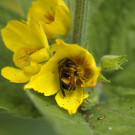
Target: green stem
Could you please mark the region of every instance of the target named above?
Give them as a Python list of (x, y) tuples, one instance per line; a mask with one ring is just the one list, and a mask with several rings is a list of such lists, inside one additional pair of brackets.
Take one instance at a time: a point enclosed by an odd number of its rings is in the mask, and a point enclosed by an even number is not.
[(88, 29), (88, 24), (89, 10), (88, 5), (89, 7), (89, 0), (75, 0), (75, 12), (73, 26), (72, 42), (75, 43), (76, 43), (82, 46), (86, 43), (87, 39)]

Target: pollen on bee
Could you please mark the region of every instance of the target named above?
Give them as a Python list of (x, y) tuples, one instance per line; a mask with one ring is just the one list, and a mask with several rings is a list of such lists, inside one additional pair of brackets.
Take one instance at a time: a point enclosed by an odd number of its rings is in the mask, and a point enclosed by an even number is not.
[(70, 83), (70, 79), (62, 77), (61, 80), (63, 83), (68, 84)]

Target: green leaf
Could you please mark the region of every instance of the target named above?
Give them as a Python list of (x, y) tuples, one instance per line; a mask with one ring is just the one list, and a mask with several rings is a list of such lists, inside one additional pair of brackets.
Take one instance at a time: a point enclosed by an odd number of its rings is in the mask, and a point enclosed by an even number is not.
[(135, 106), (135, 99), (134, 101), (135, 95), (135, 89), (127, 88), (119, 86), (120, 87), (116, 86), (106, 85), (103, 87), (104, 95), (101, 96), (102, 100), (100, 98), (100, 100), (99, 104), (94, 107), (88, 112), (86, 112), (86, 119), (89, 123), (91, 127), (94, 131), (94, 135), (105, 135), (103, 134), (112, 135), (116, 134), (118, 135), (122, 135), (120, 134), (127, 135), (128, 133), (133, 134), (134, 134), (135, 131), (134, 126), (135, 122), (134, 120), (135, 114), (134, 116)]
[(0, 79), (0, 107), (2, 110), (0, 110), (1, 113), (1, 111), (3, 112), (3, 109), (12, 114), (17, 116), (26, 117), (37, 117), (41, 116), (40, 114), (34, 106), (33, 104), (24, 92), (23, 90), (23, 86), (19, 84), (18, 85), (16, 84), (12, 84), (7, 81), (4, 79)]
[(111, 99), (110, 100), (114, 98), (127, 98), (134, 99), (135, 97), (135, 88), (126, 87), (122, 86), (119, 86), (115, 85), (117, 86), (113, 85), (107, 85), (103, 87), (103, 90), (107, 97)]
[(48, 121), (42, 117), (42, 118), (33, 119), (31, 118), (23, 119), (25, 118), (15, 117), (6, 113), (0, 113), (0, 135), (56, 135), (56, 134), (50, 123), (48, 123)]
[(53, 127), (58, 133), (60, 135), (76, 135), (82, 135), (82, 134), (86, 135), (90, 135), (92, 131), (91, 131), (89, 126), (83, 118), (81, 114), (79, 113), (78, 113), (74, 115), (69, 115), (67, 111), (61, 108), (59, 108), (54, 99), (54, 96), (50, 97), (46, 97), (42, 95), (37, 93), (37, 92), (27, 90), (27, 93), (35, 105), (48, 121), (50, 121)]
[[(102, 103), (97, 106), (91, 110), (91, 111), (88, 116), (89, 118), (87, 119), (92, 128), (93, 128), (94, 132), (95, 135), (106, 135), (104, 134), (112, 135), (116, 134), (117, 135), (121, 135), (134, 134), (135, 130), (134, 126), (135, 124), (134, 118), (135, 118), (134, 114), (135, 108), (134, 109), (135, 103), (135, 101), (130, 101), (130, 99), (117, 99), (119, 100), (114, 100)], [(97, 120), (97, 118), (102, 118), (104, 119), (100, 120)], [(103, 116), (104, 114), (105, 118), (103, 118)], [(93, 117), (90, 117), (91, 116)]]
[[(40, 114), (34, 106), (30, 99), (28, 98), (23, 89), (23, 85), (19, 84), (15, 84), (11, 83), (5, 79), (1, 76), (0, 77), (0, 107), (3, 111), (3, 109), (10, 113), (11, 113), (14, 115), (25, 117), (39, 117), (40, 115)], [(0, 71), (3, 67), (8, 66), (14, 66), (12, 60), (12, 52), (11, 52), (5, 47), (3, 41), (2, 43), (1, 35), (0, 37)], [(0, 12), (1, 10), (0, 18), (2, 19), (0, 22), (0, 27), (4, 27), (9, 20), (22, 19), (20, 15), (19, 15), (15, 12), (10, 9), (5, 8), (5, 7), (0, 5)]]

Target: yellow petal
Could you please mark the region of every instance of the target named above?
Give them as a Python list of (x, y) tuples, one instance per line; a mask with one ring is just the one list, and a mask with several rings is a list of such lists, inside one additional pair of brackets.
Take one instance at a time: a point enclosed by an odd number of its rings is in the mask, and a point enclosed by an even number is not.
[(58, 1), (59, 0), (48, 0), (50, 1), (46, 0), (38, 0), (33, 2), (32, 1), (32, 6), (33, 7), (29, 8), (28, 15), (28, 19), (32, 17), (30, 16), (33, 16), (39, 21), (46, 24), (47, 22), (47, 24), (52, 22), (53, 20), (54, 22), (55, 11), (56, 13), (56, 8)]
[(70, 29), (71, 25), (71, 19), (70, 15), (69, 10), (65, 4), (63, 0), (37, 0), (39, 1), (33, 2), (32, 8), (30, 8), (28, 13), (28, 17), (29, 19), (32, 15), (33, 16), (42, 24), (44, 29), (46, 33), (48, 38), (54, 38), (55, 35), (66, 35)]
[[(75, 56), (80, 56), (86, 59), (87, 59), (88, 63), (89, 61), (90, 66), (96, 66), (95, 60), (94, 59), (92, 55), (85, 49), (76, 44), (68, 44), (59, 39), (57, 39), (55, 44), (54, 45), (53, 44), (51, 48), (52, 52), (56, 52), (57, 57), (62, 58), (66, 57), (70, 58), (70, 57), (72, 58), (73, 56), (77, 57)], [(74, 61), (73, 58), (72, 60)]]
[(43, 48), (39, 50), (34, 52), (34, 53), (31, 54), (30, 59), (33, 63), (34, 62), (39, 63), (47, 60), (48, 58), (49, 60), (49, 53), (47, 49), (45, 48)]
[(24, 83), (30, 80), (25, 76), (23, 71), (22, 70), (11, 67), (6, 67), (1, 70), (1, 74), (4, 78), (8, 79), (10, 82), (19, 83)]
[(7, 26), (3, 29), (1, 31), (2, 37), (5, 44), (7, 48), (14, 52), (18, 50), (20, 48), (27, 48), (39, 49), (44, 48), (42, 47), (48, 48), (48, 44), (47, 39), (42, 27), (41, 26), (34, 18), (31, 18), (28, 24), (26, 24), (22, 22), (16, 21), (12, 21), (8, 22)]
[(32, 78), (30, 77), (36, 74), (40, 71), (41, 67), (41, 65), (33, 62), (32, 61), (30, 65), (23, 68), (23, 71), (25, 75), (29, 78)]
[(43, 65), (39, 73), (35, 75), (32, 77), (31, 78), (29, 83), (25, 85), (24, 89), (33, 89), (38, 92), (43, 93), (44, 93), (45, 96), (49, 96), (54, 94), (60, 89), (58, 72), (58, 60), (52, 59), (51, 58), (48, 62)]
[(21, 48), (19, 48), (14, 54), (13, 56), (13, 60), (16, 66), (20, 68), (23, 68), (30, 65), (31, 60), (30, 59), (31, 54), (37, 50), (31, 48), (25, 47)]
[(73, 91), (69, 91), (65, 90), (65, 95), (66, 95), (64, 98), (60, 90), (59, 92), (58, 92), (55, 98), (56, 101), (59, 106), (67, 110), (68, 110), (69, 114), (73, 114), (77, 112), (78, 107), (82, 104), (83, 100), (84, 99), (88, 97), (88, 94), (83, 94), (83, 89), (81, 87), (77, 87), (77, 89)]
[(97, 83), (97, 79), (101, 70), (101, 68), (99, 67), (97, 68), (93, 71), (93, 76), (85, 83), (80, 86), (82, 87), (94, 87)]

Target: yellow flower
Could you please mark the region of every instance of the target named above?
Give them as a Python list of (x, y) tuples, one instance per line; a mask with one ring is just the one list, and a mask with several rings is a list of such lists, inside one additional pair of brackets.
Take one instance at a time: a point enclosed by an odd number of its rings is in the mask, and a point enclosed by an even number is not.
[(54, 38), (55, 35), (66, 35), (70, 29), (71, 25), (70, 13), (69, 10), (65, 4), (63, 0), (37, 0), (32, 3), (32, 7), (29, 9), (28, 14), (28, 21), (30, 17), (33, 16), (41, 23), (47, 36), (48, 39)]
[(52, 53), (55, 53), (53, 57), (46, 63), (43, 65), (39, 73), (31, 77), (30, 81), (29, 83), (25, 85), (25, 89), (34, 89), (34, 90), (44, 94), (45, 96), (49, 96), (54, 94), (57, 93), (55, 98), (58, 105), (63, 108), (67, 110), (68, 110), (69, 114), (71, 114), (76, 113), (78, 108), (81, 104), (83, 101), (83, 99), (88, 97), (88, 94), (84, 94), (83, 91), (83, 87), (94, 87), (96, 84), (98, 76), (100, 71), (100, 67), (97, 67), (95, 61), (93, 57), (88, 51), (81, 47), (76, 44), (67, 44), (63, 42), (64, 41), (58, 39), (55, 44), (51, 46)]
[(28, 81), (32, 75), (38, 73), (41, 67), (40, 61), (41, 62), (48, 59), (49, 57), (49, 47), (47, 39), (43, 29), (39, 23), (33, 18), (31, 18), (28, 24), (22, 23), (24, 22), (14, 21), (10, 21), (7, 25), (1, 32), (3, 40), (7, 48), (11, 50), (14, 54), (13, 55), (13, 60), (15, 64), (18, 68), (8, 67), (3, 68), (1, 73), (3, 77), (4, 77), (12, 82), (19, 83), (23, 83)]

